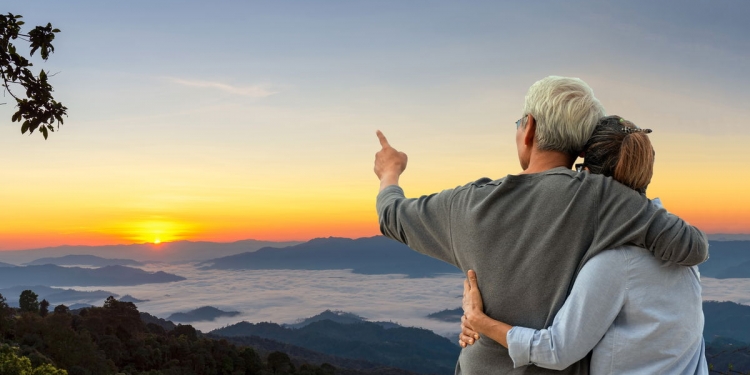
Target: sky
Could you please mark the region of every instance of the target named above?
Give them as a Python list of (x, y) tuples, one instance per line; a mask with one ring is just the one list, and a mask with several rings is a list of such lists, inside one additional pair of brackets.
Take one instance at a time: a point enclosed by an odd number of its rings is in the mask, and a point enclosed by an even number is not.
[(522, 114), (524, 96), (531, 83), (550, 75), (579, 77), (588, 83), (608, 111), (654, 131), (650, 136), (656, 151), (655, 174), (647, 195), (661, 198), (666, 208), (708, 233), (750, 233), (750, 79), (747, 62), (750, 58), (750, 4), (746, 1), (513, 2), (493, 1), (131, 1), (127, 2), (18, 0), (5, 2), (0, 12), (22, 14), (28, 26), (50, 23), (62, 30), (55, 40), (55, 52), (46, 63), (34, 58), (35, 68), (49, 70), (56, 98), (69, 108), (65, 124), (45, 141), (40, 133), (21, 135), (19, 124), (9, 121), (14, 110), (9, 95), (0, 109), (0, 251), (62, 245), (96, 245), (185, 240), (234, 241), (242, 239), (297, 240), (334, 236), (354, 238), (379, 234), (374, 206), (379, 184), (371, 168), (379, 146), (374, 130), (381, 129), (394, 147), (409, 154), (409, 165), (400, 183), (411, 198), (454, 187), (485, 176), (495, 178), (520, 172), (515, 146), (515, 122)]

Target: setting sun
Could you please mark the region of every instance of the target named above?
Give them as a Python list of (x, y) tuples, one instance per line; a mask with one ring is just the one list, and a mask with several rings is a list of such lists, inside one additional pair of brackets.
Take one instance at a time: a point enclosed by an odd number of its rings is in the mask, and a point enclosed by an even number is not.
[(162, 241), (158, 238), (154, 240), (154, 244), (160, 244), (161, 242)]

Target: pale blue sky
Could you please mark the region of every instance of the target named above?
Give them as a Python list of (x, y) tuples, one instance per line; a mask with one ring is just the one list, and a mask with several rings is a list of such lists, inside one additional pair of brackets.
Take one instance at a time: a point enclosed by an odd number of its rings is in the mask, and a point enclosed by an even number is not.
[[(0, 108), (0, 169), (9, 187), (0, 193), (0, 203), (25, 212), (26, 223), (44, 222), (53, 198), (45, 190), (54, 185), (65, 201), (89, 201), (91, 220), (104, 220), (105, 212), (187, 220), (174, 211), (186, 202), (224, 202), (227, 206), (269, 211), (287, 195), (301, 196), (290, 210), (299, 216), (322, 208), (304, 206), (312, 198), (352, 208), (330, 214), (340, 218), (373, 216), (371, 192), (375, 185), (371, 162), (377, 147), (374, 131), (381, 128), (394, 145), (410, 154), (410, 165), (403, 182), (412, 194), (431, 192), (487, 175), (495, 178), (518, 171), (513, 134), (527, 88), (535, 81), (549, 75), (576, 76), (588, 81), (610, 114), (620, 114), (644, 127), (652, 127), (658, 158), (654, 190), (676, 200), (679, 208), (697, 200), (718, 210), (711, 216), (734, 215), (743, 223), (726, 231), (750, 232), (750, 214), (726, 211), (746, 206), (704, 198), (740, 196), (750, 157), (750, 77), (747, 72), (750, 59), (750, 1), (635, 1), (619, 2), (563, 1), (504, 2), (498, 1), (124, 1), (9, 1), (0, 11), (23, 14), (28, 26), (50, 22), (60, 29), (50, 61), (37, 66), (59, 73), (52, 78), (57, 98), (70, 108), (65, 125), (46, 142), (37, 134), (21, 137), (18, 124), (11, 124), (12, 104)], [(707, 169), (723, 174), (722, 181), (700, 187), (687, 183), (695, 171)], [(105, 202), (107, 192), (119, 196), (133, 194), (121, 204)], [(0, 225), (19, 220), (0, 211)], [(340, 233), (320, 229), (320, 236)]]

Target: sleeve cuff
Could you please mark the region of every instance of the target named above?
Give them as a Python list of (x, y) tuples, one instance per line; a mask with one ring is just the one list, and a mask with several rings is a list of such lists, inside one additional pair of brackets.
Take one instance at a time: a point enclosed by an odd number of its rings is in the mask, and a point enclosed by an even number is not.
[(531, 344), (536, 330), (523, 327), (514, 326), (508, 333), (506, 338), (507, 340), (509, 354), (514, 364), (514, 368), (525, 366), (531, 364), (530, 359)]

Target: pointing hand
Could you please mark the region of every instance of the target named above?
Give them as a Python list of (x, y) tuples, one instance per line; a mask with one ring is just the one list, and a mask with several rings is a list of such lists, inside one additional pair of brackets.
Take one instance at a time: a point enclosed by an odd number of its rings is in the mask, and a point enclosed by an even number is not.
[(376, 133), (379, 139), (382, 149), (375, 154), (374, 171), (381, 182), (381, 190), (386, 186), (396, 184), (398, 184), (398, 179), (405, 169), (407, 164), (408, 158), (406, 154), (391, 147), (383, 133), (378, 130)]

